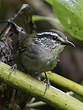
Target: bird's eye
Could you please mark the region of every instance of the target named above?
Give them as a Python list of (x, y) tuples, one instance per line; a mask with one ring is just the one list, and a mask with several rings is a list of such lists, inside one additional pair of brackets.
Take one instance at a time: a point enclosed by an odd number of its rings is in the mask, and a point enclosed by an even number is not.
[(52, 36), (52, 39), (55, 40), (57, 39), (57, 36)]

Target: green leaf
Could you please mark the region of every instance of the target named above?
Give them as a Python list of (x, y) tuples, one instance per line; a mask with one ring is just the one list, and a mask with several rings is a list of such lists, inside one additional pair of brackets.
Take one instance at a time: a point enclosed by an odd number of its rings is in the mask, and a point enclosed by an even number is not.
[(53, 4), (53, 0), (45, 0), (52, 5)]
[(48, 2), (53, 6), (54, 13), (55, 13), (57, 17), (60, 21), (64, 27), (66, 31), (70, 33), (71, 35), (80, 40), (83, 40), (83, 0), (45, 0)]

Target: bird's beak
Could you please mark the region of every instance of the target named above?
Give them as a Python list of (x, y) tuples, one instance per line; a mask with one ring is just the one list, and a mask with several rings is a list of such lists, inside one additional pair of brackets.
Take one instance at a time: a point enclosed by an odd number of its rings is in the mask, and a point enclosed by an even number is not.
[(75, 45), (71, 42), (67, 40), (68, 41), (62, 42), (62, 45), (67, 45), (75, 47)]

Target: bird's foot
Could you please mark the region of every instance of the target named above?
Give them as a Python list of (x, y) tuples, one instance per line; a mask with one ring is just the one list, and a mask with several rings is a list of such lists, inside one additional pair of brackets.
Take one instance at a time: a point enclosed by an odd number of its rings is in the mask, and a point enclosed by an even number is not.
[(50, 85), (50, 82), (47, 76), (46, 72), (43, 73), (45, 73), (45, 77), (46, 77), (44, 81), (46, 84), (45, 91), (44, 95), (45, 94)]

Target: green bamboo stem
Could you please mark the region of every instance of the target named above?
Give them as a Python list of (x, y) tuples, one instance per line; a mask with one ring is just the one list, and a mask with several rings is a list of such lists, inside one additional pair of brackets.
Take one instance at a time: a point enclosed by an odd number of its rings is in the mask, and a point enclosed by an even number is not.
[[(48, 74), (47, 75), (50, 81), (60, 86), (67, 88), (67, 89), (72, 91), (78, 94), (83, 96), (83, 86), (82, 86), (75, 82), (63, 77), (64, 76), (61, 76), (55, 73), (53, 73), (50, 71), (46, 73)], [(45, 77), (44, 73), (43, 72), (42, 77)]]
[(57, 106), (58, 107), (65, 110), (83, 110), (83, 103), (82, 103), (78, 100), (74, 98), (71, 96), (66, 95), (66, 94), (58, 89), (51, 86), (47, 89), (46, 93), (45, 94), (45, 89), (46, 85), (42, 82), (33, 78), (27, 74), (25, 74), (19, 71), (13, 72), (9, 78), (8, 78), (10, 70), (11, 70), (10, 67), (9, 65), (8, 67), (8, 65), (1, 62), (0, 63), (0, 78), (8, 84), (15, 87), (19, 88), (26, 92), (31, 94), (33, 96), (37, 97), (43, 101), (44, 101), (49, 104), (55, 107)]

